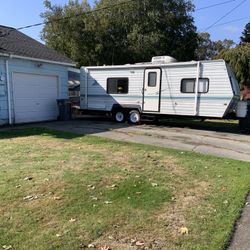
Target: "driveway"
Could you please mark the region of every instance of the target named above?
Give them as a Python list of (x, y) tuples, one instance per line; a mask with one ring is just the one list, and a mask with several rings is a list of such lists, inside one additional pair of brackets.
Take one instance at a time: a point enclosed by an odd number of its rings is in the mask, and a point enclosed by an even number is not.
[(215, 130), (217, 129), (210, 130), (202, 128), (196, 129), (192, 128), (157, 125), (149, 124), (134, 126), (130, 126), (127, 124), (118, 124), (106, 119), (85, 118), (85, 119), (62, 122), (58, 122), (42, 123), (30, 126), (36, 126), (59, 130), (63, 131), (67, 131), (79, 134), (89, 134), (112, 139), (138, 143), (154, 145), (169, 148), (191, 151), (199, 153), (223, 157), (250, 162), (250, 136), (248, 135), (240, 134), (233, 130), (232, 131), (222, 132), (221, 129)]

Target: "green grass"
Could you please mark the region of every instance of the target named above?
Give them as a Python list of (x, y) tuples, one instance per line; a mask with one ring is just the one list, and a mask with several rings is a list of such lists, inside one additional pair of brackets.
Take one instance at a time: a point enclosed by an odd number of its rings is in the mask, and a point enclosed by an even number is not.
[[(136, 249), (130, 245), (132, 239), (143, 240), (147, 246), (157, 249), (222, 249), (226, 247), (235, 222), (238, 218), (246, 196), (250, 188), (250, 163), (242, 162), (187, 152), (183, 152), (155, 147), (114, 141), (90, 136), (82, 136), (43, 129), (26, 129), (0, 133), (0, 248), (4, 245), (10, 245), (15, 249), (79, 249), (93, 242), (98, 248), (106, 244), (114, 249)], [(189, 231), (188, 235), (181, 235), (180, 227), (187, 227)], [(35, 200), (23, 200), (29, 196), (38, 196)], [(26, 181), (25, 177), (32, 177)]]

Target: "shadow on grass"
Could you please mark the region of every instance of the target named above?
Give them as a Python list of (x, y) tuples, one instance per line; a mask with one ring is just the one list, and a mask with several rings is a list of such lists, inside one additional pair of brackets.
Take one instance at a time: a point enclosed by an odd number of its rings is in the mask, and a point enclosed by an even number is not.
[(54, 138), (65, 139), (73, 139), (84, 136), (85, 135), (80, 135), (68, 132), (64, 132), (45, 128), (23, 128), (19, 127), (21, 128), (11, 128), (7, 130), (3, 131), (0, 132), (0, 140), (3, 139), (9, 139), (21, 137), (38, 136), (49, 136)]

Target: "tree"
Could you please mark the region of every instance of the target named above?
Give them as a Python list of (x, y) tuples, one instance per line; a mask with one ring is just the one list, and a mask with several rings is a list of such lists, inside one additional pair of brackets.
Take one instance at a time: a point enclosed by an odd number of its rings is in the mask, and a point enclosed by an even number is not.
[(216, 41), (212, 41), (210, 38), (210, 34), (206, 32), (204, 32), (198, 34), (198, 47), (196, 50), (196, 56), (197, 60), (210, 60), (212, 59), (222, 51), (222, 50), (232, 48), (232, 45), (233, 47), (235, 43), (231, 40), (225, 39), (222, 41), (220, 40)]
[(236, 75), (237, 79), (241, 86), (246, 86), (250, 87), (250, 43), (245, 43), (247, 44), (242, 44), (232, 49), (227, 49), (223, 50), (220, 54), (215, 57), (218, 59), (224, 59), (232, 68)]
[(93, 33), (87, 27), (86, 29), (86, 24), (90, 18), (87, 14), (91, 9), (87, 1), (83, 1), (80, 3), (76, 0), (70, 0), (68, 4), (63, 6), (57, 5), (52, 5), (49, 0), (45, 0), (44, 4), (46, 11), (40, 15), (44, 18), (46, 23), (41, 33), (41, 37), (46, 43), (46, 45), (58, 51), (71, 58), (77, 62), (81, 62), (82, 65), (87, 65), (91, 64), (95, 62), (95, 58), (93, 58), (93, 50), (96, 50), (93, 46)]
[(245, 27), (244, 31), (242, 32), (242, 36), (239, 38), (241, 39), (241, 43), (250, 43), (250, 22), (248, 22)]
[(198, 34), (198, 49), (197, 47), (195, 54), (196, 52), (196, 58), (199, 60), (204, 60), (211, 59), (212, 57), (212, 42), (210, 38), (210, 34), (206, 32), (203, 32)]
[(141, 61), (150, 61), (152, 56), (163, 55), (169, 55), (174, 57), (178, 60), (189, 60), (194, 59), (194, 52), (197, 46), (197, 36), (193, 18), (191, 14), (194, 8), (190, 0), (139, 0), (124, 2), (124, 0), (116, 0), (115, 5), (113, 0), (99, 0), (92, 9), (86, 0), (81, 2), (70, 0), (68, 4), (64, 6), (52, 5), (49, 0), (45, 0), (45, 6), (46, 10), (42, 15), (46, 23), (42, 33), (42, 38), (47, 45), (60, 51), (66, 55), (79, 62), (80, 65), (92, 65), (115, 64), (133, 63)]

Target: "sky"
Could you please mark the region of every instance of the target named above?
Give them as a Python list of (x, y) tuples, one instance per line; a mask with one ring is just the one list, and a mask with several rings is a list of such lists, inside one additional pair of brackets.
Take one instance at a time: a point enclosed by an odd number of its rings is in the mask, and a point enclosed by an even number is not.
[[(242, 32), (246, 24), (250, 19), (250, 0), (192, 0), (196, 7), (196, 10), (193, 14), (198, 31), (203, 32), (210, 26), (213, 25), (210, 29), (207, 30), (211, 35), (211, 40), (216, 40), (231, 39), (238, 43)], [(43, 0), (0, 0), (0, 8), (1, 12), (0, 17), (0, 25), (10, 26), (16, 28), (42, 22), (42, 18), (40, 17), (40, 13), (44, 12)], [(22, 32), (41, 42), (40, 33), (43, 27), (41, 26), (31, 28), (22, 30)], [(58, 4), (62, 5), (66, 4), (69, 0), (51, 0), (52, 4)], [(197, 10), (215, 4), (222, 4), (210, 8), (199, 10)], [(222, 18), (215, 26), (213, 24)], [(92, 5), (94, 0), (89, 0)]]

